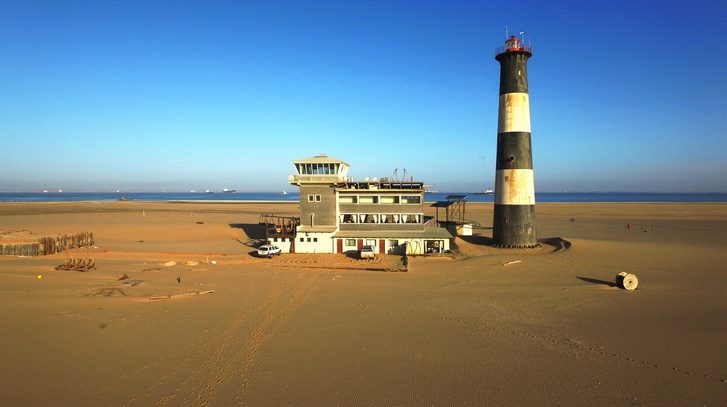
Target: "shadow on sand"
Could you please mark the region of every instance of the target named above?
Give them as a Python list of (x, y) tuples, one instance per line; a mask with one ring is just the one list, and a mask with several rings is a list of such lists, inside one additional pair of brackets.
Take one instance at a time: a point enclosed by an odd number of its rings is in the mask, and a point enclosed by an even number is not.
[(459, 238), (468, 243), (477, 245), (492, 246), (493, 242), (493, 239), (489, 237), (478, 235), (474, 235), (470, 236), (456, 236)]
[(265, 237), (265, 225), (259, 224), (238, 224), (236, 223), (228, 225), (232, 228), (242, 229), (244, 233), (249, 239), (245, 241), (237, 239), (240, 243), (246, 246), (256, 248), (264, 243)]
[(611, 287), (617, 287), (616, 283), (608, 281), (602, 280), (586, 277), (582, 277), (578, 276), (580, 277), (575, 277), (580, 280), (588, 283), (595, 284), (605, 285)]

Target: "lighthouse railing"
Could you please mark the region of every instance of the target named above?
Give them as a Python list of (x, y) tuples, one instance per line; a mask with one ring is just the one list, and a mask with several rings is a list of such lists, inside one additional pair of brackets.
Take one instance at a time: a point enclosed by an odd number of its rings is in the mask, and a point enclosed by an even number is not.
[(529, 45), (525, 46), (523, 45), (519, 47), (509, 47), (506, 45), (502, 45), (504, 46), (497, 47), (495, 51), (495, 55), (498, 55), (505, 52), (512, 52), (523, 51), (527, 52), (532, 53), (532, 46)]

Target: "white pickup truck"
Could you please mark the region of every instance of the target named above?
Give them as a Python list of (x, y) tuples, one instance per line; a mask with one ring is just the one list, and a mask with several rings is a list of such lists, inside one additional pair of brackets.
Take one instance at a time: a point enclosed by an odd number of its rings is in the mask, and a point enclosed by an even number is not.
[(361, 260), (362, 259), (371, 259), (375, 258), (375, 254), (374, 247), (369, 245), (367, 245), (362, 247), (359, 254)]

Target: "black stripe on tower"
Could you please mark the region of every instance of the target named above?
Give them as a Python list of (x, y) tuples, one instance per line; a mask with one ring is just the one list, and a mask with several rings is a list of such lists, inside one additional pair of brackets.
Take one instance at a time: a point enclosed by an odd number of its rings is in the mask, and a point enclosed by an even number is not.
[(507, 132), (498, 134), (496, 170), (513, 169), (533, 169), (531, 149), (531, 133), (527, 132)]
[(526, 63), (528, 59), (532, 54), (527, 51), (507, 51), (497, 55), (496, 58), (500, 63), (501, 67), (500, 74), (500, 95), (504, 94), (517, 92), (522, 93), (528, 93), (528, 87)]
[(494, 208), (493, 243), (494, 247), (515, 248), (530, 248), (539, 247), (536, 237), (535, 218), (535, 205), (500, 205), (496, 204)]

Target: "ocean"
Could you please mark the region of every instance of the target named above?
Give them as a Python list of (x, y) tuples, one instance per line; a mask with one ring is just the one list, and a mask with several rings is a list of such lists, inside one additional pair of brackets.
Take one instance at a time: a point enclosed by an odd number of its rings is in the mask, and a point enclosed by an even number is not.
[[(135, 201), (266, 201), (297, 202), (300, 194), (296, 193), (283, 194), (272, 192), (201, 193), (179, 192), (128, 192), (122, 193), (64, 192), (60, 193), (54, 192), (43, 193), (27, 192), (0, 192), (0, 202), (63, 202), (86, 201), (117, 201), (123, 198)], [(690, 202), (727, 202), (727, 193), (633, 193), (611, 192), (586, 192), (582, 193), (536, 193), (536, 202)], [(425, 202), (432, 202), (446, 200), (448, 195), (467, 195), (467, 202), (494, 202), (494, 196), (475, 193), (426, 193)]]

